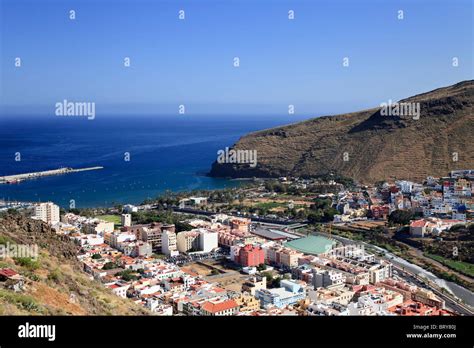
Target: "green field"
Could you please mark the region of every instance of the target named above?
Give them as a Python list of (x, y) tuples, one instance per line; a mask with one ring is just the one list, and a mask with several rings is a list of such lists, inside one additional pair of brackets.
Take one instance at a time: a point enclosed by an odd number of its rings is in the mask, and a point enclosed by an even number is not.
[(117, 215), (100, 215), (95, 217), (98, 218), (108, 222), (112, 222), (116, 225), (121, 225), (121, 217)]
[(264, 203), (259, 203), (255, 204), (255, 208), (256, 207), (260, 209), (270, 209), (282, 207), (287, 207), (287, 204), (275, 202), (266, 202)]
[(474, 277), (474, 264), (469, 263), (461, 261), (452, 260), (441, 256), (427, 253), (424, 254), (424, 255), (435, 260), (452, 269), (460, 272), (471, 277)]

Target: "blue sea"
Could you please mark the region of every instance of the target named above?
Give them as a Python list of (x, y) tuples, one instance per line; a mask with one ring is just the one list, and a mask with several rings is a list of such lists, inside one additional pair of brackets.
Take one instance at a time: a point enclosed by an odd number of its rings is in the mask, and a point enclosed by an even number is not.
[[(249, 132), (294, 122), (298, 119), (282, 116), (278, 117), (264, 116), (255, 117), (223, 116), (117, 116), (109, 115), (91, 120), (81, 117), (31, 116), (1, 117), (0, 124), (0, 176), (68, 167), (78, 168), (82, 167), (103, 166), (105, 169), (42, 178), (9, 185), (0, 185), (0, 199), (26, 201), (51, 201), (68, 208), (70, 199), (74, 199), (76, 207), (90, 207), (109, 206), (119, 203), (137, 204), (148, 198), (153, 198), (166, 191), (186, 191), (200, 189), (216, 189), (240, 185), (239, 181), (207, 177), (206, 175), (217, 155), (217, 151), (233, 144), (242, 136)], [(15, 161), (15, 153), (21, 154), (21, 161)], [(130, 153), (130, 161), (124, 161), (126, 152)]]

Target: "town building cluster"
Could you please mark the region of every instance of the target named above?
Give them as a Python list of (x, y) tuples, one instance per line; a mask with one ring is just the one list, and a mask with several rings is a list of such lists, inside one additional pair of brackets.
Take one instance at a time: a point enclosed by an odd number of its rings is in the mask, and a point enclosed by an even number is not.
[[(314, 237), (307, 237), (303, 246), (297, 243), (306, 237), (287, 228), (279, 228), (270, 222), (269, 227), (251, 220), (258, 217), (209, 213), (205, 218), (186, 218), (187, 230), (178, 232), (175, 225), (161, 222), (134, 225), (132, 218), (139, 209), (150, 210), (153, 206), (124, 205), (120, 214), (120, 225), (102, 219), (83, 216), (69, 212), (61, 215), (59, 207), (52, 202), (32, 203), (33, 217), (49, 224), (59, 234), (68, 236), (78, 247), (78, 257), (87, 273), (117, 295), (142, 305), (157, 315), (223, 316), (232, 315), (450, 315), (455, 314), (447, 309), (443, 299), (432, 291), (416, 285), (395, 271), (391, 262), (354, 245), (344, 245), (332, 238), (323, 238), (323, 245), (308, 246)], [(350, 189), (332, 182), (317, 199), (329, 200), (336, 211), (332, 224), (348, 225), (357, 224), (363, 229), (365, 222), (384, 224), (394, 211), (410, 211), (409, 233), (413, 237), (437, 236), (455, 225), (472, 223), (474, 207), (472, 171), (453, 171), (449, 177), (439, 178), (428, 177), (422, 184), (404, 180), (380, 184), (372, 187), (360, 186)], [(207, 197), (193, 197), (180, 200), (178, 209), (197, 209), (208, 204)], [(308, 180), (292, 181), (284, 177), (281, 182), (287, 185), (297, 184), (300, 190), (311, 184)], [(4, 269), (0, 276), (12, 282), (14, 274)], [(4, 210), (17, 203), (4, 203)]]
[[(392, 263), (378, 258), (362, 249), (340, 245), (318, 255), (301, 252), (286, 245), (285, 240), (269, 240), (252, 233), (252, 220), (219, 214), (206, 219), (193, 219), (186, 222), (192, 226), (192, 230), (177, 232), (175, 225), (156, 222), (148, 224), (128, 224), (116, 229), (112, 223), (95, 218), (87, 218), (67, 212), (61, 217), (61, 221), (53, 225), (59, 233), (68, 235), (79, 247), (78, 257), (87, 273), (118, 296), (129, 299), (147, 308), (157, 315), (219, 316), (240, 315), (262, 316), (271, 315), (453, 315), (445, 306), (444, 301), (432, 292), (418, 287), (393, 274)], [(231, 269), (225, 267), (206, 274), (195, 271), (193, 265), (213, 267), (207, 260), (223, 260), (228, 264), (233, 265)], [(231, 276), (233, 280), (229, 283), (226, 279)]]
[(422, 184), (404, 180), (396, 181), (393, 185), (388, 183), (375, 187), (358, 188), (352, 191), (346, 190), (340, 192), (334, 198), (339, 214), (334, 216), (334, 223), (350, 223), (355, 221), (372, 220), (387, 220), (390, 214), (397, 210), (410, 211), (416, 218), (411, 221), (409, 233), (414, 237), (437, 236), (442, 232), (448, 230), (455, 225), (465, 225), (473, 222), (474, 212), (474, 190), (473, 179), (468, 176), (462, 176), (456, 171), (451, 173), (450, 177), (439, 178), (429, 177)]

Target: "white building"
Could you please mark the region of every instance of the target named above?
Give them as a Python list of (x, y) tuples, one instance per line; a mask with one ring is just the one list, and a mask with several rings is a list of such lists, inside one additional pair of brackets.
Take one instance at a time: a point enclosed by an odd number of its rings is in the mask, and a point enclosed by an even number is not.
[(218, 233), (204, 228), (198, 228), (190, 231), (182, 232), (178, 233), (176, 238), (177, 250), (181, 252), (199, 251), (204, 252), (209, 252), (218, 247)]
[(129, 289), (130, 285), (122, 284), (117, 282), (115, 283), (109, 284), (108, 286), (112, 291), (115, 295), (120, 296), (118, 297), (126, 298), (126, 294), (128, 289)]
[(359, 297), (356, 303), (351, 303), (346, 307), (350, 315), (391, 315), (386, 311), (390, 308), (403, 303), (403, 295), (394, 291), (387, 291), (387, 294), (369, 294), (363, 295)]
[(151, 243), (139, 241), (141, 242), (137, 242), (135, 248), (134, 255), (148, 257), (152, 255), (152, 245), (150, 244)]
[(342, 285), (345, 283), (346, 279), (342, 272), (340, 272), (329, 270), (323, 270), (313, 269), (313, 282), (314, 288), (318, 288), (322, 287), (324, 288), (332, 286)]
[(205, 197), (190, 197), (189, 199), (192, 203), (194, 205), (203, 205), (207, 204), (207, 198)]
[(216, 214), (211, 216), (211, 222), (214, 223), (224, 223), (228, 221), (229, 220), (229, 216), (225, 214)]
[(242, 270), (242, 272), (246, 274), (253, 275), (257, 273), (257, 268), (255, 267), (243, 267)]
[(161, 303), (159, 300), (153, 298), (149, 298), (146, 302), (146, 307), (157, 314), (157, 315), (164, 316), (172, 316), (173, 314), (173, 306), (166, 304)]
[(121, 217), (121, 223), (123, 227), (127, 227), (131, 226), (131, 222), (132, 222), (131, 218), (131, 214), (122, 214)]
[(40, 203), (35, 205), (35, 212), (33, 218), (36, 219), (40, 220), (49, 224), (55, 224), (59, 222), (60, 220), (59, 206), (58, 206), (51, 202), (48, 202), (44, 203)]
[(306, 296), (306, 292), (304, 288), (299, 284), (293, 281), (287, 280), (281, 280), (281, 286), (283, 287), (261, 290), (257, 290), (255, 293), (255, 297), (260, 300), (261, 307), (266, 308), (269, 306), (274, 306), (278, 308), (284, 308), (287, 306), (292, 305), (305, 298)]
[(200, 250), (204, 252), (209, 252), (218, 247), (218, 233), (216, 232), (203, 229), (199, 229), (199, 233), (200, 235), (199, 240)]
[(178, 254), (177, 245), (177, 238), (176, 233), (175, 233), (171, 231), (166, 231), (165, 229), (162, 234), (162, 253), (169, 256), (175, 256)]
[(381, 260), (379, 265), (375, 266), (372, 267), (369, 271), (370, 283), (375, 284), (392, 277), (392, 264), (388, 262), (383, 262), (385, 261)]
[(128, 204), (129, 205), (124, 205), (123, 208), (123, 212), (125, 213), (129, 213), (138, 212), (138, 208), (136, 206)]
[(114, 223), (98, 219), (89, 219), (82, 225), (83, 227), (82, 228), (84, 233), (93, 234), (99, 234), (112, 233), (114, 230)]
[(397, 181), (396, 184), (400, 188), (403, 193), (411, 193), (414, 187), (415, 183), (408, 181), (403, 180), (401, 181)]
[(99, 245), (104, 243), (104, 239), (102, 236), (98, 235), (90, 234), (86, 234), (88, 235), (83, 235), (77, 236), (73, 238), (74, 241), (81, 246), (88, 245), (94, 246), (95, 245)]
[(114, 248), (116, 248), (120, 250), (123, 244), (127, 242), (132, 242), (136, 240), (136, 235), (130, 232), (115, 232), (110, 235), (110, 246)]

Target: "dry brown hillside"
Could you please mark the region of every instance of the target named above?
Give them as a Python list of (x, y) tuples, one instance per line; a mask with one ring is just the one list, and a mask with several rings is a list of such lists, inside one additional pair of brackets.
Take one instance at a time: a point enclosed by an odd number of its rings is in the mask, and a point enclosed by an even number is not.
[(0, 217), (0, 244), (6, 245), (19, 244), (37, 244), (39, 248), (39, 256), (36, 260), (29, 258), (0, 258), (0, 268), (10, 268), (20, 274), (26, 280), (25, 287), (22, 291), (14, 291), (6, 286), (6, 282), (0, 282), (0, 315), (145, 315), (150, 313), (144, 308), (137, 305), (130, 300), (121, 298), (115, 295), (97, 281), (90, 279), (89, 275), (84, 272), (76, 258), (76, 246), (66, 237), (61, 237), (56, 235), (47, 224), (18, 215), (9, 215)]
[[(295, 124), (261, 131), (249, 134), (243, 137), (234, 145), (234, 149), (257, 150), (259, 164), (253, 169), (247, 164), (213, 164), (210, 175), (224, 177), (263, 177), (296, 176), (311, 177), (332, 173), (336, 173), (363, 182), (373, 182), (381, 180), (402, 179), (420, 180), (429, 175), (436, 176), (446, 176), (451, 169), (474, 169), (474, 109), (474, 82), (470, 80), (408, 98), (399, 102), (420, 102), (420, 116), (418, 121), (411, 116), (382, 116), (379, 108), (341, 115), (316, 118)], [(458, 161), (453, 161), (453, 153), (458, 153)], [(347, 153), (348, 160), (344, 162), (344, 153)]]

